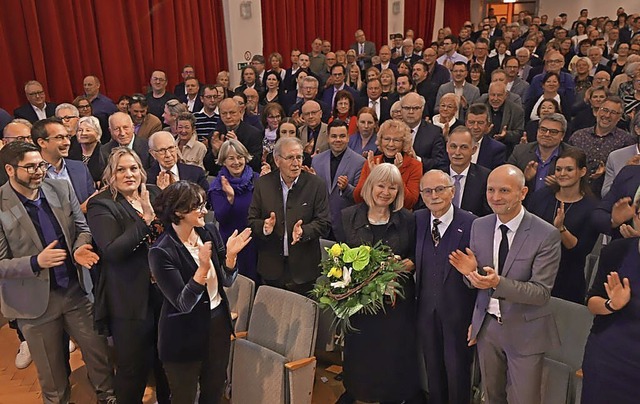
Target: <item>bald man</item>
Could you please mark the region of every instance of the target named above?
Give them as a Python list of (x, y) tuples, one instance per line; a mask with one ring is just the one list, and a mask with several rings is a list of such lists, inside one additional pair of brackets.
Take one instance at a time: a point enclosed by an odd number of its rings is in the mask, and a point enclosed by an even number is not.
[(527, 211), (521, 204), (528, 192), (523, 172), (513, 165), (505, 164), (493, 170), (488, 178), (486, 193), (488, 202), (494, 213), (475, 220), (471, 228), (470, 245), (465, 251), (457, 250), (450, 255), (450, 262), (466, 279), (471, 286), (477, 289), (477, 294), (472, 323), (468, 332), (469, 345), (477, 344), (485, 395), (487, 403), (504, 403), (511, 402), (535, 404), (541, 402), (542, 373), (544, 353), (560, 345), (556, 323), (549, 307), (550, 294), (554, 284), (561, 256), (561, 242), (560, 233), (555, 227)]
[(113, 101), (102, 93), (100, 93), (101, 83), (98, 77), (90, 75), (85, 77), (83, 81), (83, 87), (86, 95), (91, 101), (93, 111), (93, 115), (101, 119), (105, 119), (112, 114), (117, 111), (117, 109)]

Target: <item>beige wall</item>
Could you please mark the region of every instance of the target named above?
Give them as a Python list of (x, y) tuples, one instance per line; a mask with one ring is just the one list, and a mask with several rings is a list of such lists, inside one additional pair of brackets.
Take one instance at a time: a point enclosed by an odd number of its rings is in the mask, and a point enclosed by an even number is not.
[[(253, 55), (262, 53), (263, 46), (261, 0), (242, 1), (238, 0), (223, 0), (223, 5), (225, 24), (225, 32), (227, 40), (227, 49), (232, 88), (238, 85), (240, 80), (240, 72), (237, 67), (239, 63), (249, 62)], [(241, 3), (251, 3), (251, 17), (248, 19), (241, 18)]]

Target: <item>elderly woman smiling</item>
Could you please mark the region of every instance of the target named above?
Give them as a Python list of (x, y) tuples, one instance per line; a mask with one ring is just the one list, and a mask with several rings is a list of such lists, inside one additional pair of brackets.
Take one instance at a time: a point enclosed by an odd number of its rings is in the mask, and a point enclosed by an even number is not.
[(411, 132), (409, 128), (405, 123), (393, 120), (388, 120), (381, 125), (377, 135), (377, 145), (382, 154), (375, 156), (373, 152), (369, 151), (367, 155), (367, 160), (364, 165), (362, 170), (360, 179), (354, 193), (354, 200), (361, 203), (363, 199), (361, 192), (364, 184), (372, 169), (377, 165), (381, 163), (390, 163), (394, 165), (399, 169), (402, 179), (404, 191), (403, 206), (407, 209), (411, 210), (418, 200), (419, 196), (419, 184), (422, 174), (422, 164), (417, 160), (411, 156), (412, 142)]

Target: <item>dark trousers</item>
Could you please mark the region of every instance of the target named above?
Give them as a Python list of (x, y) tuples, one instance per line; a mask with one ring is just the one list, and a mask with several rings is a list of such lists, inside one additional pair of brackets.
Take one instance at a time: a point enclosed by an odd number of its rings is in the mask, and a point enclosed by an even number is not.
[(291, 269), (288, 262), (288, 258), (285, 258), (284, 263), (284, 269), (282, 275), (277, 279), (263, 279), (264, 284), (274, 287), (294, 292), (302, 295), (308, 298), (309, 292), (314, 288), (315, 280), (309, 282), (298, 284), (300, 283), (295, 283), (292, 276)]
[(110, 328), (113, 339), (115, 351), (116, 374), (115, 379), (115, 390), (118, 404), (140, 404), (143, 398), (148, 376), (152, 368), (156, 382), (156, 395), (159, 404), (167, 404), (171, 402), (169, 387), (162, 365), (158, 357), (156, 340), (157, 332), (157, 320), (159, 316), (159, 306), (155, 295), (157, 291), (155, 287), (150, 290), (150, 300), (146, 319), (124, 319), (112, 318), (110, 322)]
[(420, 338), (423, 350), (423, 354), (427, 370), (427, 377), (429, 393), (429, 403), (438, 404), (468, 404), (471, 399), (471, 376), (472, 348), (468, 347), (464, 327), (457, 327), (461, 330), (452, 330), (450, 326), (443, 324), (440, 313), (436, 311), (428, 315), (422, 316), (419, 321)]
[(203, 357), (201, 361), (181, 362), (163, 362), (171, 390), (171, 404), (194, 404), (199, 383), (200, 389), (199, 404), (216, 404), (220, 402), (223, 394), (226, 378), (226, 372), (229, 359), (231, 330), (223, 303), (212, 311), (207, 352), (203, 352)]

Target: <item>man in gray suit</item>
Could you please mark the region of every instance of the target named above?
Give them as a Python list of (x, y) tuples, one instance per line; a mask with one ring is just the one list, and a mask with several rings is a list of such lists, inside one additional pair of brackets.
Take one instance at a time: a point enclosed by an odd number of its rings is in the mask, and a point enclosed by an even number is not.
[(439, 87), (436, 98), (435, 107), (435, 112), (439, 114), (439, 106), (441, 97), (445, 94), (450, 93), (454, 93), (460, 96), (460, 104), (457, 118), (464, 122), (466, 118), (466, 112), (469, 106), (474, 103), (480, 96), (479, 88), (466, 81), (468, 70), (467, 64), (463, 62), (454, 62), (451, 73), (452, 81), (444, 84)]
[(481, 372), (487, 404), (512, 402), (537, 404), (541, 402), (542, 371), (544, 353), (559, 346), (558, 330), (548, 303), (559, 265), (561, 253), (561, 239), (557, 229), (524, 209), (522, 203), (527, 193), (524, 176), (516, 166), (502, 165), (491, 172), (487, 184), (487, 200), (494, 214), (476, 219), (471, 228), (470, 247), (464, 252), (457, 250), (450, 255), (450, 263), (465, 276), (470, 285), (478, 290), (472, 322), (468, 335), (470, 346), (477, 341)]
[(635, 133), (638, 143), (615, 150), (610, 153), (607, 159), (605, 175), (603, 186), (601, 192), (601, 196), (604, 197), (608, 192), (616, 176), (623, 167), (627, 165), (640, 165), (640, 114), (636, 114), (636, 115), (630, 126)]
[(332, 222), (332, 230), (328, 238), (334, 240), (343, 240), (341, 210), (354, 204), (353, 191), (358, 183), (362, 169), (366, 159), (348, 147), (349, 138), (348, 131), (348, 124), (341, 120), (337, 119), (328, 124), (328, 139), (329, 149), (313, 156), (312, 168), (318, 176), (324, 180), (328, 191), (329, 199), (329, 206)]
[(529, 83), (518, 76), (518, 72), (520, 71), (520, 63), (517, 57), (509, 56), (503, 60), (503, 68), (506, 76), (507, 86), (507, 90), (512, 94), (517, 94), (521, 99), (521, 105), (523, 108), (527, 100), (525, 98), (529, 87)]
[(69, 401), (70, 389), (61, 340), (65, 330), (81, 347), (89, 378), (95, 389), (100, 403), (113, 401), (112, 366), (108, 359), (106, 339), (98, 335), (93, 328), (93, 308), (83, 289), (81, 266), (91, 267), (99, 260), (91, 247), (91, 236), (73, 189), (67, 181), (45, 179), (45, 170), (48, 165), (42, 158), (36, 145), (24, 142), (11, 142), (0, 153), (0, 159), (8, 174), (9, 182), (0, 187), (0, 297), (4, 317), (18, 320), (18, 325), (25, 337), (36, 365), (44, 403), (65, 403)]
[(372, 57), (376, 55), (376, 47), (374, 43), (370, 41), (366, 41), (365, 33), (362, 29), (358, 29), (355, 33), (356, 42), (351, 45), (350, 48), (356, 51), (357, 59), (357, 63), (363, 73), (367, 69), (372, 65), (371, 61)]

